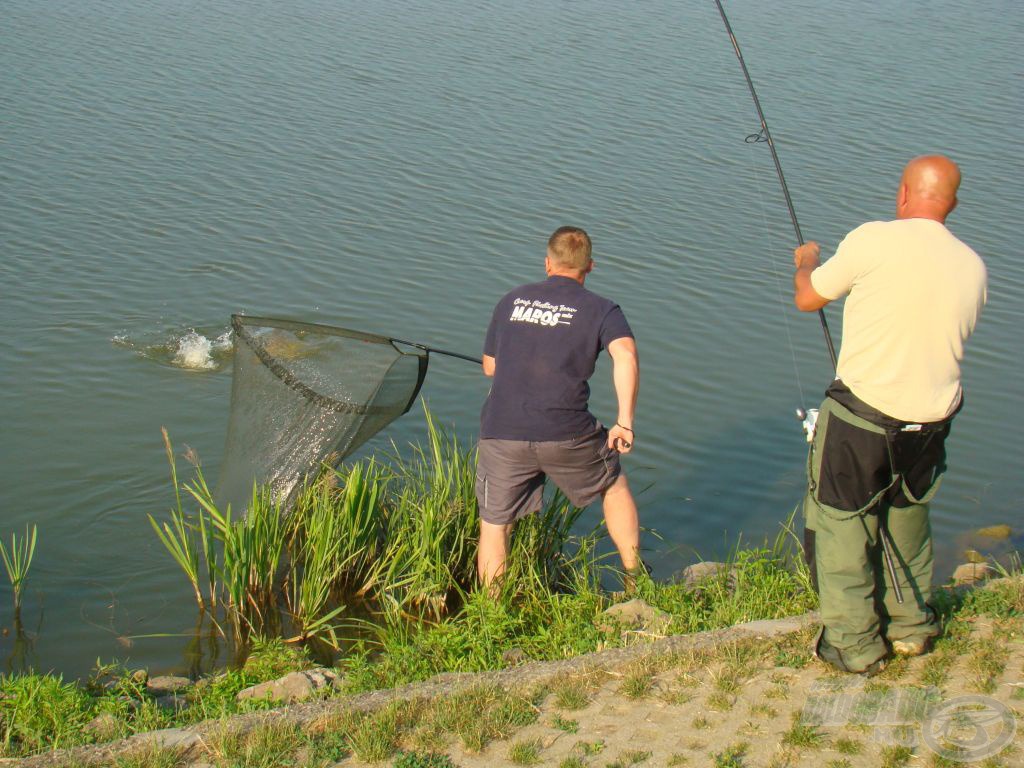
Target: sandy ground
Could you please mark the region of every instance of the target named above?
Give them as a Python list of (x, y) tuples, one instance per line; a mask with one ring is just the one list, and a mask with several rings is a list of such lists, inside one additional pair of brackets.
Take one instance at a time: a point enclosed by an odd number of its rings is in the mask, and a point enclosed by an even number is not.
[[(650, 679), (650, 689), (637, 695), (636, 670), (596, 672), (587, 705), (577, 710), (560, 707), (553, 693), (540, 706), (538, 721), (474, 754), (453, 742), (446, 752), (462, 768), (478, 768), (520, 765), (621, 767), (628, 766), (828, 766), (832, 768), (965, 765), (1024, 766), (1024, 727), (1016, 728), (1024, 712), (1024, 637), (984, 617), (972, 622), (971, 642), (991, 637), (1006, 656), (1003, 671), (991, 675), (981, 669), (977, 647), (950, 657), (944, 664), (927, 656), (898, 660), (873, 679), (835, 673), (815, 659), (803, 666), (777, 666), (763, 660), (747, 667), (737, 680), (736, 664), (716, 660), (703, 667), (700, 658), (682, 656)], [(927, 685), (939, 666), (947, 671), (939, 687)], [(356, 766), (353, 758), (338, 765)], [(805, 630), (799, 641), (811, 637)]]

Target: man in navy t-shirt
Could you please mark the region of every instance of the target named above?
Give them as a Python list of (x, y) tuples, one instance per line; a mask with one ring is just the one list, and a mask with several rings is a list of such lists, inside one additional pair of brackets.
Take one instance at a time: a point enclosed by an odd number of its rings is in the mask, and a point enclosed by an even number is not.
[[(606, 524), (628, 575), (634, 575), (639, 565), (639, 526), (637, 509), (619, 461), (619, 453), (629, 453), (635, 440), (632, 428), (639, 381), (639, 364), (634, 336), (618, 305), (584, 288), (584, 282), (593, 267), (590, 237), (581, 228), (561, 227), (549, 238), (545, 263), (547, 280), (518, 287), (504, 296), (494, 310), (483, 349), (483, 370), (494, 382), (482, 409), (476, 489), (481, 517), (478, 569), (482, 582), (488, 585), (504, 572), (512, 526), (517, 519), (539, 510), (545, 477), (550, 477), (574, 505), (582, 508), (602, 497)], [(588, 410), (589, 380), (601, 350), (606, 348), (613, 361), (613, 380), (618, 402), (616, 425), (606, 430)]]

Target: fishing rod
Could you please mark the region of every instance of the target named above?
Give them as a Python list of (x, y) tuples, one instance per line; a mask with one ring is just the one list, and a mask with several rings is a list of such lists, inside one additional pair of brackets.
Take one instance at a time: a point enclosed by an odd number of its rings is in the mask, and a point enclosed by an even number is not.
[[(803, 246), (804, 240), (778, 155), (762, 108), (740, 48), (724, 9), (721, 0), (714, 0), (720, 14), (743, 72), (750, 93), (761, 122), (761, 132), (745, 137), (748, 143), (767, 143), (772, 156), (777, 174), (785, 199), (798, 244)], [(820, 309), (817, 311), (834, 372), (837, 367), (837, 356), (824, 312)]]
[[(790, 193), (784, 175), (779, 157), (762, 108), (740, 48), (721, 1), (715, 0), (715, 2), (740, 65), (761, 123), (761, 131), (746, 137), (747, 143), (767, 143), (771, 153), (798, 244), (803, 245), (804, 241)], [(898, 581), (890, 536), (885, 526), (880, 524), (879, 535), (883, 556), (897, 602), (901, 604), (905, 601)], [(837, 369), (837, 356), (823, 309), (817, 310), (834, 373)], [(808, 441), (813, 434), (816, 413), (811, 416), (801, 407), (797, 412), (797, 416), (803, 420), (808, 433)]]

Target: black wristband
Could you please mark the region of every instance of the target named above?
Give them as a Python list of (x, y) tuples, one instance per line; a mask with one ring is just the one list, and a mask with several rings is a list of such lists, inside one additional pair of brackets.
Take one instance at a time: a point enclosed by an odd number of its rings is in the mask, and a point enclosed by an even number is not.
[(635, 435), (635, 433), (633, 429), (624, 426), (616, 422), (614, 426), (616, 426), (622, 429), (629, 431)]

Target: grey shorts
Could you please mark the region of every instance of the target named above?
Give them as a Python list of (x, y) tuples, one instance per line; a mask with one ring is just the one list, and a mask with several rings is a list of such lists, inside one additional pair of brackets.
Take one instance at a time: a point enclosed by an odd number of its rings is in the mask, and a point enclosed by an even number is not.
[(603, 427), (587, 436), (567, 440), (538, 442), (496, 439), (479, 440), (476, 491), (482, 521), (497, 525), (506, 525), (540, 509), (545, 478), (549, 477), (565, 494), (571, 503), (578, 507), (585, 507), (601, 496), (617, 479), (621, 471), (618, 451), (607, 448), (607, 431)]

